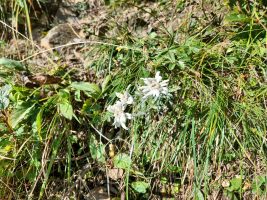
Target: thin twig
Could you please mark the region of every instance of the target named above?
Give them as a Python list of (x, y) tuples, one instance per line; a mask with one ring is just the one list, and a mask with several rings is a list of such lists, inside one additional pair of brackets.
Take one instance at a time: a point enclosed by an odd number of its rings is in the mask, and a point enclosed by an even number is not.
[[(14, 28), (6, 23), (4, 21), (0, 20), (0, 24), (1, 22), (2, 24), (18, 34), (19, 35), (28, 41), (32, 43), (31, 44), (41, 51), (43, 49), (38, 45), (32, 40), (27, 37), (23, 34), (18, 31)], [(46, 59), (52, 64), (55, 66), (56, 64), (46, 55), (45, 54)], [(19, 62), (22, 62), (27, 59), (23, 59), (23, 60)], [(41, 53), (37, 54), (38, 55)]]
[(142, 52), (142, 50), (140, 49), (135, 48), (131, 48), (127, 46), (123, 46), (110, 43), (95, 41), (90, 41), (86, 40), (86, 41), (75, 42), (69, 43), (62, 45), (56, 46), (52, 48), (41, 51), (34, 54), (28, 57), (27, 57), (20, 61), (21, 62), (22, 62), (29, 59), (34, 57), (40, 54), (46, 53), (47, 52), (51, 52), (53, 50), (74, 45), (85, 44), (96, 44), (112, 46), (117, 47), (128, 49), (134, 50), (137, 51)]
[(35, 44), (33, 40), (30, 39), (23, 34), (18, 31), (14, 28), (6, 23), (4, 21), (0, 20), (0, 24), (1, 22), (2, 24), (18, 34), (28, 41), (32, 43), (32, 45), (33, 45), (39, 49), (41, 49), (41, 47), (40, 47), (36, 44)]
[(11, 158), (0, 155), (0, 159), (10, 160), (15, 161), (17, 160), (12, 158)]
[(111, 140), (105, 136), (91, 124), (90, 125), (98, 134), (109, 142), (111, 142)]
[(16, 193), (4, 182), (0, 179), (0, 182), (7, 188), (11, 191), (15, 198)]

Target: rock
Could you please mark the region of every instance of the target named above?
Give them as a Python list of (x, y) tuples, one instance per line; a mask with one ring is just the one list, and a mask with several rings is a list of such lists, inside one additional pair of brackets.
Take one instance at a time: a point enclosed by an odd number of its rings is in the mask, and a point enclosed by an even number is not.
[(87, 9), (90, 9), (98, 7), (103, 4), (104, 4), (104, 1), (102, 0), (63, 0), (60, 5), (58, 9), (54, 19), (54, 23), (77, 23), (79, 22), (79, 18), (81, 14), (81, 13), (86, 12), (83, 14), (87, 13)]
[[(41, 40), (41, 46), (47, 49), (50, 49), (54, 47), (64, 45), (75, 39), (80, 37), (79, 34), (79, 29), (76, 27), (71, 25), (71, 24), (66, 23), (64, 24), (60, 24), (49, 30), (46, 36), (42, 39)], [(56, 50), (60, 50), (62, 48), (60, 48)]]
[(59, 9), (58, 9), (54, 19), (54, 23), (73, 23), (77, 22), (78, 19), (75, 12), (75, 5), (82, 2), (82, 0), (63, 0), (60, 5)]

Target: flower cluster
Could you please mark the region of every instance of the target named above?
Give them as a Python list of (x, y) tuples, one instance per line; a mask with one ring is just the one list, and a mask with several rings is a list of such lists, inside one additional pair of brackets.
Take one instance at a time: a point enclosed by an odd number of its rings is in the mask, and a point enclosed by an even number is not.
[(168, 90), (167, 85), (168, 87), (168, 81), (170, 80), (163, 80), (162, 82), (162, 77), (160, 76), (160, 72), (157, 72), (155, 76), (155, 78), (142, 78), (145, 84), (145, 86), (140, 87), (144, 96), (143, 95), (143, 99), (147, 99), (150, 96), (154, 97), (154, 99), (158, 99), (161, 94), (167, 95), (168, 94)]
[[(116, 93), (116, 95), (119, 99), (120, 100), (116, 101), (114, 105), (108, 106), (107, 110), (112, 113), (113, 113), (114, 121), (113, 126), (114, 124), (115, 128), (120, 127), (125, 128), (123, 129), (128, 130), (127, 126), (126, 128), (126, 123), (127, 119), (132, 119), (132, 115), (130, 113), (126, 113), (125, 110), (127, 106), (134, 103), (134, 100), (132, 96), (126, 91), (123, 93)], [(138, 89), (142, 91), (142, 99), (145, 100), (150, 97), (152, 97), (156, 100), (162, 95), (167, 95), (168, 93), (168, 88), (167, 88), (169, 80), (162, 80), (162, 77), (160, 76), (160, 72), (156, 72), (155, 78), (142, 78), (143, 82), (144, 82), (144, 86), (142, 86)]]
[(114, 105), (110, 106), (108, 106), (107, 110), (112, 113), (113, 113), (114, 119), (114, 123), (112, 124), (116, 127), (115, 128), (122, 126), (121, 127), (127, 130), (129, 129), (126, 126), (126, 120), (128, 119), (132, 119), (132, 115), (124, 112), (126, 108), (126, 106), (133, 103), (133, 98), (127, 91), (122, 94), (123, 93), (116, 93), (116, 95), (119, 99)]

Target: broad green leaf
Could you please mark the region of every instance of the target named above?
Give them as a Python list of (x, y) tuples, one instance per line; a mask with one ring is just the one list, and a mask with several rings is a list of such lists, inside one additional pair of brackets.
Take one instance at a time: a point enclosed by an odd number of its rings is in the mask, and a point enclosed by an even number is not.
[(69, 102), (70, 96), (69, 90), (65, 89), (61, 89), (58, 94), (59, 98), (58, 99), (58, 105), (57, 103), (58, 107), (59, 113), (66, 118), (70, 120), (71, 120), (74, 114), (73, 112), (73, 108), (70, 101)]
[(134, 190), (139, 193), (146, 193), (146, 191), (149, 187), (149, 183), (148, 183), (141, 181), (137, 181), (135, 182), (134, 182), (131, 184)]
[(230, 182), (230, 186), (231, 187), (227, 188), (227, 190), (233, 192), (231, 191), (236, 191), (240, 190), (240, 189), (242, 185), (242, 177), (237, 177), (233, 178)]
[(12, 88), (10, 85), (6, 85), (0, 88), (0, 110), (2, 109), (6, 109), (8, 107), (9, 103), (9, 94)]
[(66, 118), (70, 120), (72, 119), (73, 115), (73, 108), (69, 101), (68, 100), (64, 100), (58, 104), (59, 109), (59, 113)]
[(100, 142), (97, 141), (94, 136), (91, 135), (90, 139), (89, 144), (90, 151), (92, 158), (100, 162), (104, 163), (105, 161), (105, 145)]
[(20, 62), (6, 58), (0, 58), (0, 66), (3, 66), (9, 69), (13, 69), (21, 71), (25, 70), (25, 68)]
[(63, 99), (64, 100), (69, 100), (70, 96), (70, 94), (69, 90), (65, 89), (61, 89), (58, 94), (59, 98), (59, 101)]
[(124, 153), (119, 153), (121, 154), (117, 154), (113, 159), (114, 165), (116, 168), (119, 168), (127, 170), (130, 168), (131, 164), (131, 159), (128, 155)]
[(10, 125), (13, 127), (11, 128), (15, 128), (22, 120), (26, 118), (29, 113), (31, 112), (35, 105), (30, 102), (26, 102), (26, 103), (19, 104), (19, 105), (15, 107), (12, 113), (11, 112)]
[(98, 85), (93, 83), (83, 82), (73, 82), (70, 86), (74, 89), (83, 91), (87, 92), (92, 95), (95, 94), (96, 94), (96, 95), (101, 93), (101, 91)]
[(224, 21), (227, 23), (227, 22), (231, 23), (232, 22), (241, 22), (245, 23), (246, 22), (250, 22), (251, 19), (244, 14), (236, 13), (231, 13), (226, 16)]

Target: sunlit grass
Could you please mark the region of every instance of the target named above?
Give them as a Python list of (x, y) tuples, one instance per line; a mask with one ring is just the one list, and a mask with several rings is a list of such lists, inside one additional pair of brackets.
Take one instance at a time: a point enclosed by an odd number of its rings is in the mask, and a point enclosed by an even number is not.
[[(236, 26), (220, 26), (225, 32), (214, 30), (210, 40), (206, 42), (203, 34), (192, 35), (178, 31), (175, 35), (186, 34), (186, 40), (174, 40), (174, 36), (168, 33), (153, 33), (142, 39), (121, 33), (121, 37), (88, 47), (85, 55), (87, 63), (84, 70), (93, 71), (94, 82), (85, 82), (74, 80), (70, 71), (58, 72), (64, 80), (63, 85), (43, 85), (34, 89), (26, 88), (18, 82), (11, 81), (7, 76), (18, 74), (17, 70), (2, 68), (8, 71), (1, 79), (12, 86), (9, 108), (2, 110), (0, 117), (0, 155), (5, 157), (0, 157), (0, 196), (18, 198), (25, 196), (33, 196), (40, 199), (47, 198), (56, 178), (60, 179), (63, 188), (60, 195), (71, 196), (75, 190), (73, 184), (79, 182), (78, 191), (86, 182), (96, 188), (98, 179), (112, 181), (106, 177), (106, 170), (118, 167), (124, 169), (124, 178), (115, 180), (118, 191), (114, 196), (125, 193), (128, 199), (149, 199), (156, 195), (168, 196), (187, 199), (192, 198), (207, 198), (213, 195), (224, 195), (230, 198), (241, 198), (247, 193), (258, 198), (266, 193), (266, 132), (267, 120), (266, 97), (267, 93), (266, 52), (266, 30), (261, 25), (255, 29), (252, 12), (249, 23), (233, 22)], [(128, 130), (114, 128), (112, 119), (106, 108), (116, 102), (116, 92), (125, 92), (129, 85), (129, 94), (134, 96), (135, 102), (126, 109), (135, 117), (127, 122)], [(155, 100), (141, 101), (139, 89), (143, 78), (154, 77), (158, 70), (161, 74), (164, 80), (169, 79), (169, 96)], [(148, 183), (149, 187), (143, 185), (144, 195), (132, 185), (137, 182)], [(115, 147), (111, 153), (109, 148), (111, 144)], [(123, 157), (122, 162), (117, 161), (118, 157)], [(230, 28), (230, 35), (225, 31)], [(258, 186), (258, 179), (262, 180)], [(106, 187), (107, 183), (100, 183)], [(230, 183), (225, 185), (223, 181)]]

